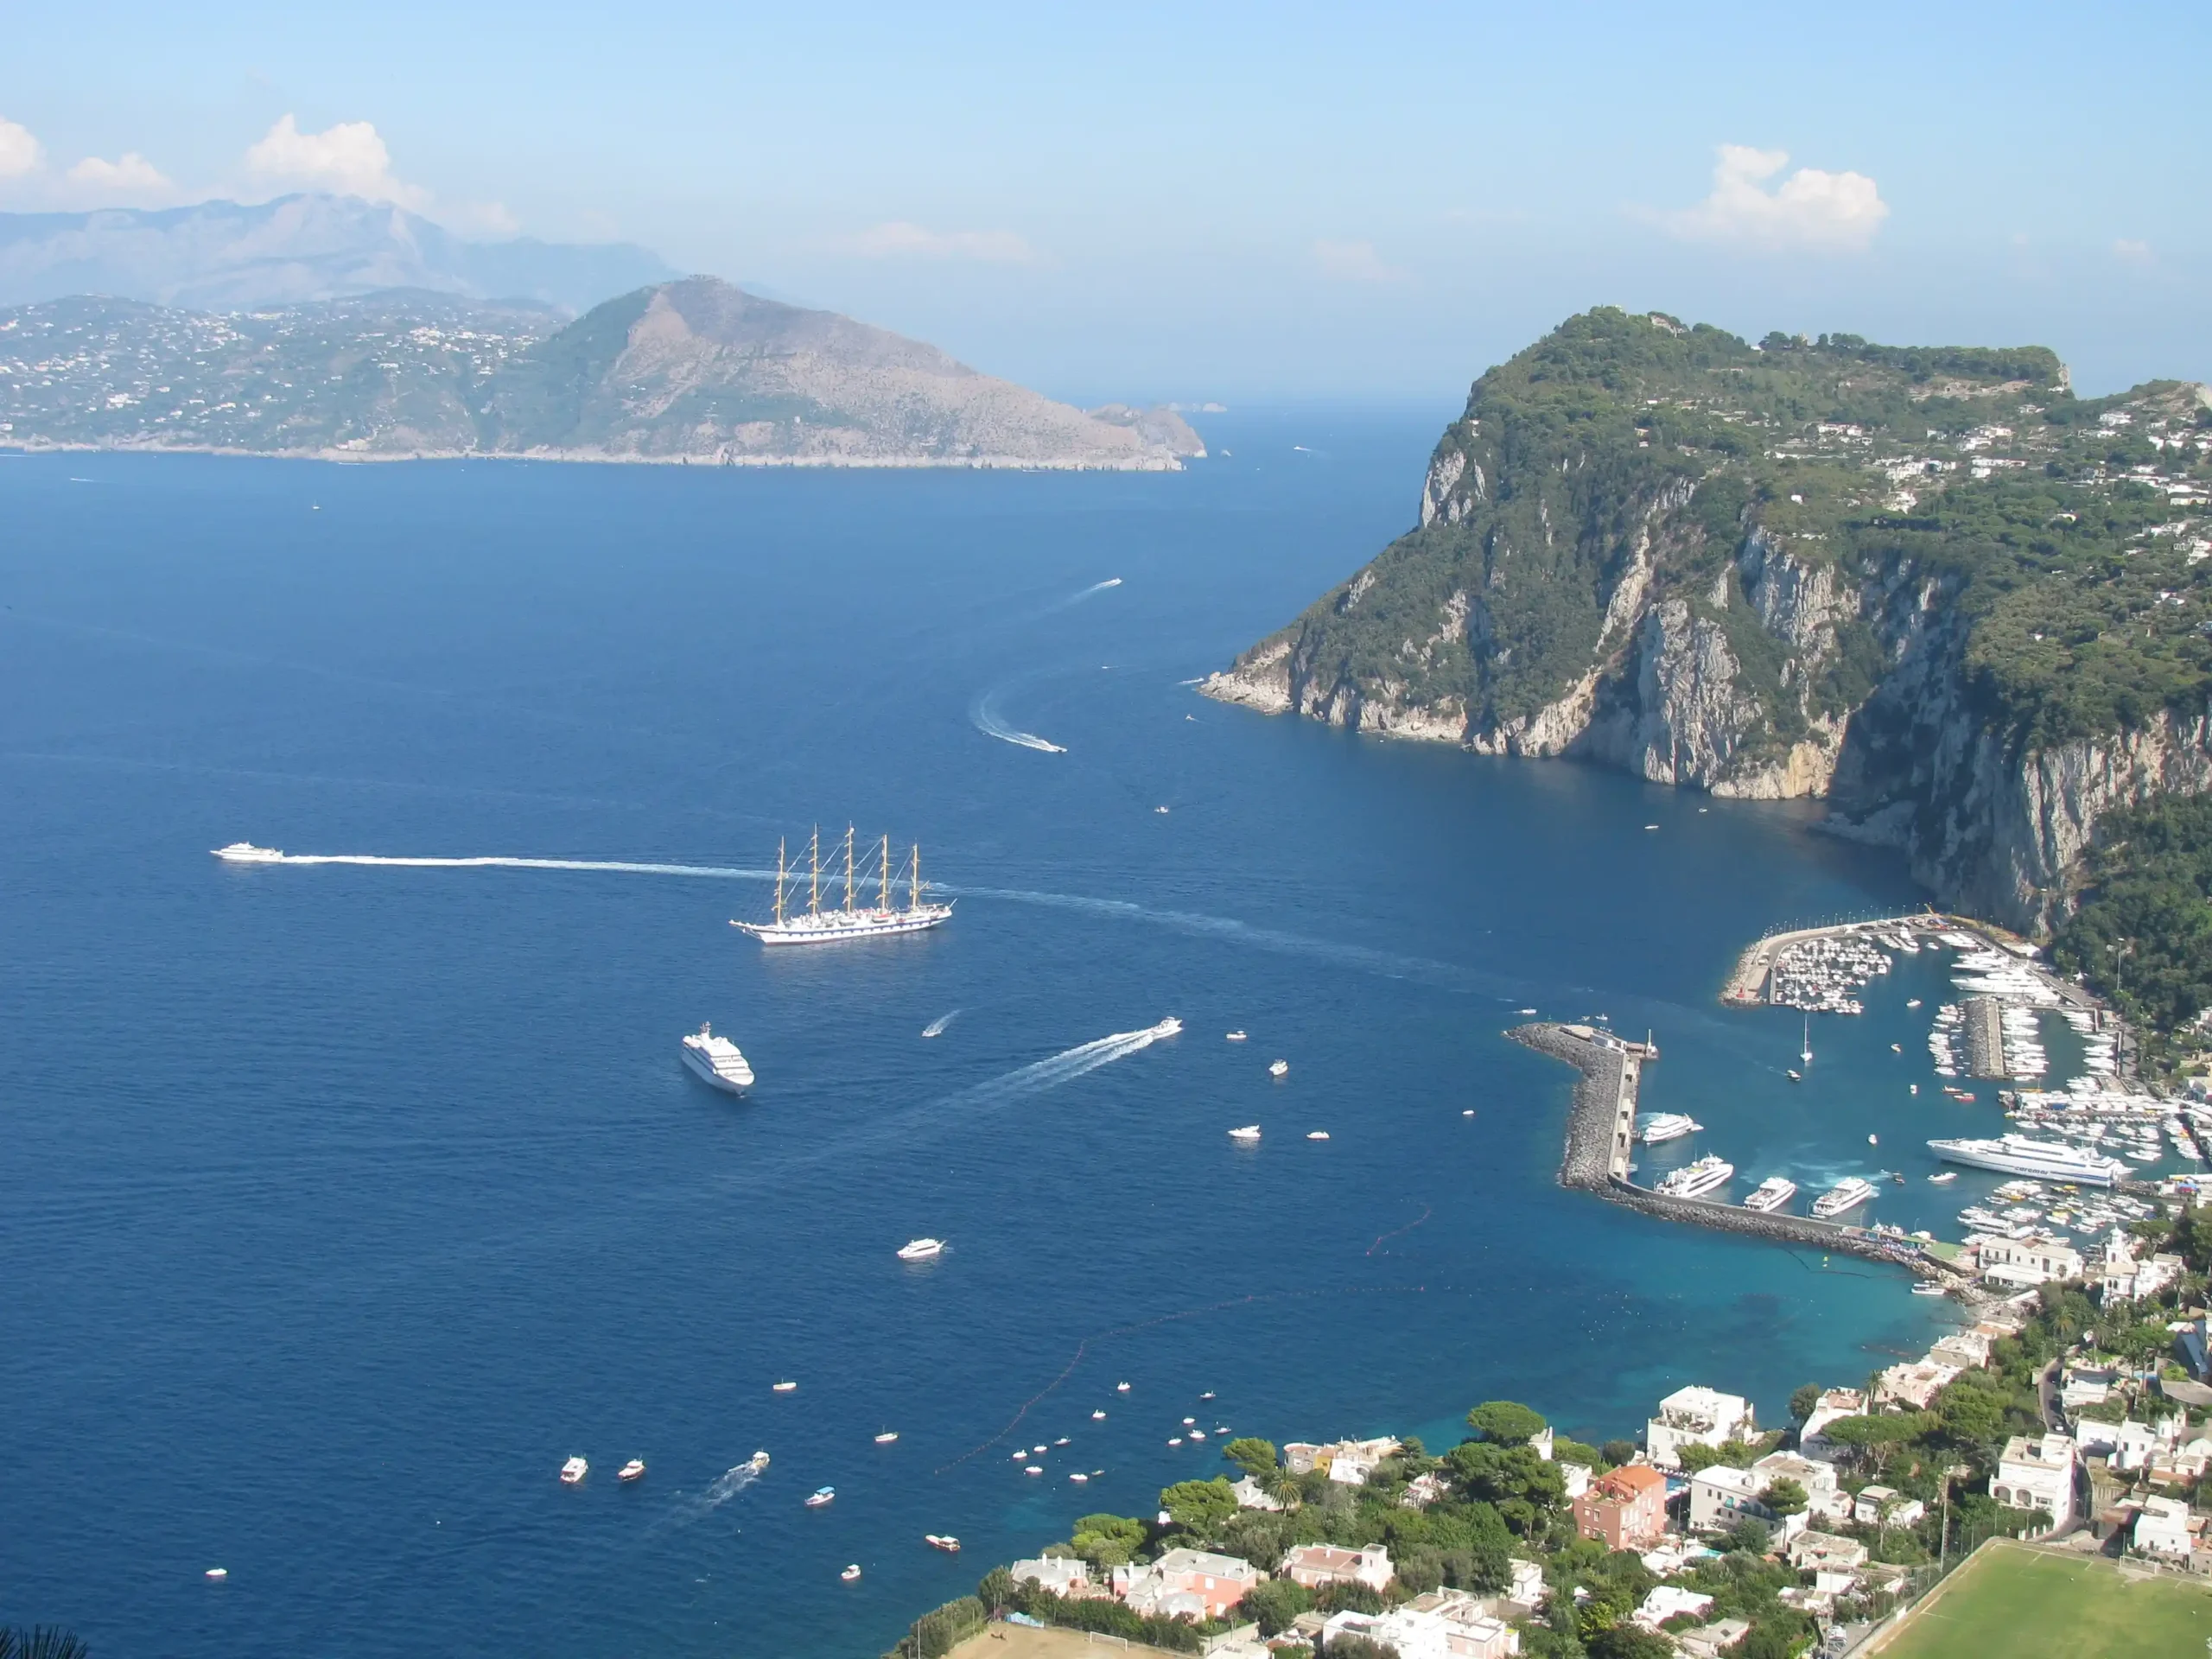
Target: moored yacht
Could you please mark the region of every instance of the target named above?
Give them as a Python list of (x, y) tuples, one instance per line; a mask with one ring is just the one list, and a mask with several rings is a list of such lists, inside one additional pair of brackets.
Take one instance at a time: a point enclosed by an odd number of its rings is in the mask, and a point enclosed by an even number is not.
[(2015, 1133), (1995, 1138), (1931, 1140), (1926, 1144), (1946, 1161), (2048, 1180), (2108, 1187), (2126, 1178), (2130, 1172), (2120, 1160), (2063, 1142), (2037, 1141)]
[(1255, 1143), (1262, 1139), (1262, 1130), (1259, 1125), (1249, 1125), (1232, 1128), (1228, 1132), (1231, 1139), (1243, 1143)]
[(754, 1082), (754, 1073), (737, 1046), (727, 1038), (713, 1035), (710, 1024), (703, 1023), (699, 1032), (682, 1039), (681, 1058), (687, 1068), (711, 1087), (735, 1095), (742, 1095)]
[(1787, 1204), (1798, 1190), (1796, 1184), (1781, 1176), (1773, 1176), (1765, 1179), (1754, 1192), (1744, 1198), (1744, 1207), (1760, 1212), (1770, 1212)]
[(570, 1456), (564, 1463), (560, 1471), (560, 1478), (563, 1484), (571, 1485), (580, 1484), (588, 1473), (588, 1462), (583, 1456)]
[(1656, 1190), (1662, 1195), (1681, 1198), (1700, 1197), (1726, 1184), (1735, 1174), (1734, 1166), (1716, 1156), (1709, 1154), (1672, 1172), (1662, 1179)]
[(644, 1459), (634, 1458), (626, 1462), (618, 1472), (618, 1479), (624, 1483), (631, 1483), (641, 1478), (647, 1470)]
[(895, 1252), (899, 1260), (909, 1262), (918, 1262), (931, 1259), (941, 1254), (946, 1246), (944, 1241), (925, 1236), (912, 1240)]
[(1812, 1214), (1817, 1218), (1832, 1219), (1866, 1203), (1875, 1196), (1877, 1190), (1872, 1183), (1856, 1176), (1846, 1178), (1815, 1201), (1812, 1206)]

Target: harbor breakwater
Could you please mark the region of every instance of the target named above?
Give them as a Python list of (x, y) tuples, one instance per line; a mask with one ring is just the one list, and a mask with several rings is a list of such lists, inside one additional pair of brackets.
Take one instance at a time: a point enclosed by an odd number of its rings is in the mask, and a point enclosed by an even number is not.
[(1570, 1111), (1559, 1179), (1562, 1185), (1591, 1192), (1634, 1211), (1661, 1218), (1895, 1263), (1911, 1273), (1952, 1286), (1967, 1283), (1963, 1275), (1917, 1249), (1917, 1243), (1818, 1218), (1747, 1210), (1738, 1205), (1666, 1195), (1627, 1179), (1641, 1067), (1656, 1056), (1651, 1050), (1591, 1027), (1536, 1021), (1506, 1032), (1508, 1038), (1573, 1067), (1580, 1075)]

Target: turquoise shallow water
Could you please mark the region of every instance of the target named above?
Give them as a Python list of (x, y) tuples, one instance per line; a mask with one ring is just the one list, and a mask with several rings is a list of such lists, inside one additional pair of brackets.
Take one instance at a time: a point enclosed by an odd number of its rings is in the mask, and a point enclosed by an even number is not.
[[(1225, 417), (1230, 457), (1173, 478), (802, 475), (469, 465), (340, 468), (181, 458), (0, 460), (0, 1256), (9, 1266), (0, 1618), (72, 1623), (105, 1654), (868, 1654), (988, 1567), (1218, 1461), (1169, 1439), (1186, 1414), (1280, 1439), (1410, 1428), (1443, 1439), (1474, 1400), (1523, 1397), (1586, 1438), (1632, 1432), (1656, 1395), (1691, 1380), (1748, 1392), (1773, 1416), (1798, 1382), (1856, 1381), (1944, 1321), (1891, 1272), (1656, 1224), (1553, 1185), (1570, 1074), (1499, 1038), (1524, 1006), (1658, 1033), (1648, 1105), (1694, 1110), (1716, 1150), (1806, 1178), (1866, 1167), (1869, 1131), (1913, 1178), (1878, 1213), (1916, 1225), (1952, 1211), (1904, 1147), (1998, 1112), (1941, 1101), (1903, 996), (1940, 993), (1932, 958), (1883, 982), (1864, 1020), (1815, 1022), (1816, 1066), (1794, 1090), (1795, 1016), (1725, 1012), (1713, 999), (1743, 941), (1777, 923), (1916, 900), (1893, 860), (1807, 835), (1804, 809), (1704, 801), (1601, 772), (1370, 742), (1198, 701), (1185, 686), (1354, 568), (1408, 519), (1433, 417)], [(242, 837), (308, 853), (527, 856), (759, 868), (782, 835), (847, 821), (912, 840), (961, 898), (950, 926), (877, 948), (766, 956), (725, 924), (766, 904), (756, 880), (588, 871), (219, 867), (206, 849)], [(676, 1039), (706, 1018), (739, 1039), (761, 1079), (743, 1103), (711, 1095), (678, 1069)], [(1092, 1067), (1056, 1056), (1173, 1014), (1185, 1034)], [(890, 1252), (925, 1231), (953, 1248), (918, 1270)], [(1027, 1478), (1007, 1451), (1070, 1437)], [(774, 1456), (757, 1482), (724, 1477), (757, 1446)], [(554, 1480), (571, 1452), (594, 1463), (580, 1491)]]

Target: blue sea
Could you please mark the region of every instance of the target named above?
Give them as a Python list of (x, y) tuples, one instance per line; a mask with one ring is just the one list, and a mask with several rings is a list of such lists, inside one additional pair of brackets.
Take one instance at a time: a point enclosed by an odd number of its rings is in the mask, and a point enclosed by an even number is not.
[[(1380, 742), (1202, 701), (1189, 683), (1295, 613), (1408, 524), (1440, 411), (1218, 416), (1213, 459), (1172, 477), (772, 473), (465, 463), (358, 467), (100, 454), (0, 459), (0, 1620), (73, 1625), (101, 1656), (876, 1655), (921, 1612), (1099, 1510), (1148, 1513), (1162, 1484), (1224, 1466), (1183, 1425), (1288, 1440), (1396, 1431), (1448, 1442), (1475, 1402), (1522, 1398), (1585, 1439), (1634, 1434), (1657, 1395), (1691, 1381), (1749, 1394), (1773, 1421), (1800, 1382), (1856, 1383), (1948, 1322), (1890, 1270), (1654, 1223), (1554, 1185), (1571, 1073), (1500, 1038), (1524, 1007), (1657, 1035), (1646, 1106), (1692, 1111), (1748, 1177), (1905, 1171), (1876, 1215), (1935, 1226), (1974, 1193), (1928, 1188), (1924, 1137), (2000, 1121), (1936, 1095), (1923, 1042), (1943, 963), (1924, 954), (1873, 987), (1865, 1019), (1815, 1020), (1811, 1075), (1796, 1087), (1796, 1015), (1724, 1011), (1715, 996), (1744, 942), (1775, 925), (1916, 905), (1897, 860), (1811, 835), (1813, 807), (1711, 801), (1601, 771)], [(919, 845), (957, 909), (935, 933), (832, 950), (766, 952), (727, 923), (765, 913), (777, 842), (845, 829)], [(303, 854), (668, 865), (695, 871), (219, 864), (207, 849), (243, 838)], [(705, 1020), (741, 1043), (760, 1077), (748, 1099), (713, 1094), (679, 1068), (677, 1039)], [(1175, 1014), (1179, 1037), (1086, 1048)], [(918, 1268), (892, 1253), (923, 1233), (950, 1247)]]

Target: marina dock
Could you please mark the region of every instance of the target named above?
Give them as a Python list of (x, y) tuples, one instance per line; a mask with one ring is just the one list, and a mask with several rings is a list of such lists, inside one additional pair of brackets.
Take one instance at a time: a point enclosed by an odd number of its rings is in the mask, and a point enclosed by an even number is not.
[(1535, 1022), (1510, 1029), (1506, 1037), (1572, 1066), (1579, 1072), (1558, 1179), (1561, 1184), (1657, 1217), (1895, 1263), (1921, 1276), (1948, 1284), (1966, 1282), (1945, 1264), (1924, 1254), (1915, 1241), (1899, 1240), (1837, 1222), (1751, 1210), (1725, 1201), (1668, 1196), (1634, 1183), (1629, 1177), (1642, 1067), (1657, 1058), (1656, 1049), (1590, 1027)]

